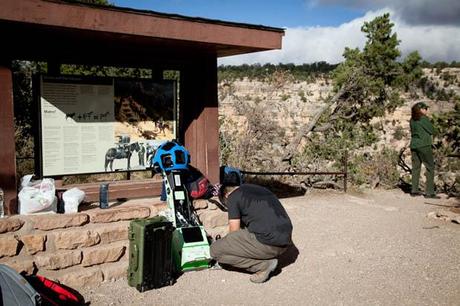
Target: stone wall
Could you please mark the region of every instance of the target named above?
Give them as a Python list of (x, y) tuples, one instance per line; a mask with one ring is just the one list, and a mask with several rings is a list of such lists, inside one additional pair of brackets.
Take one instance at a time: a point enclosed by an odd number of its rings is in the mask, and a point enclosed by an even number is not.
[(66, 285), (77, 288), (107, 280), (113, 280), (126, 276), (129, 249), (128, 232), (130, 220), (138, 218), (149, 218), (157, 215), (160, 210), (166, 206), (157, 200), (145, 199), (129, 202), (106, 209), (93, 208), (74, 214), (52, 214), (20, 215), (0, 219), (0, 263), (9, 265), (19, 272), (36, 273), (58, 281)]
[[(19, 215), (0, 219), (0, 263), (9, 265), (17, 271), (32, 274), (36, 273), (77, 289), (86, 286), (95, 285), (103, 281), (115, 280), (126, 276), (128, 266), (129, 250), (128, 231), (130, 220), (141, 218), (148, 218), (156, 216), (162, 210), (166, 208), (165, 204), (156, 199), (141, 199), (129, 201), (120, 205), (113, 205), (108, 209), (100, 209), (96, 207), (90, 207), (86, 210), (75, 214), (59, 214)], [(214, 238), (219, 234), (222, 238), (227, 232), (228, 224), (227, 213), (218, 208), (215, 200), (195, 200), (194, 205), (201, 220), (209, 236)]]

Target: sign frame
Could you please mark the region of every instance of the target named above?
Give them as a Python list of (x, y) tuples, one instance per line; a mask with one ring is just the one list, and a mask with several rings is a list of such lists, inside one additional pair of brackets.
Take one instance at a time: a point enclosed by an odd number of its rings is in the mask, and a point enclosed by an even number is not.
[[(33, 79), (34, 101), (36, 105), (36, 122), (32, 125), (36, 126), (35, 147), (35, 165), (36, 173), (41, 177), (56, 177), (69, 175), (96, 174), (152, 170), (149, 162), (158, 146), (165, 141), (176, 139), (179, 135), (178, 131), (179, 125), (177, 88), (177, 80), (157, 80), (145, 78), (105, 77), (94, 77), (70, 75), (54, 76), (43, 74), (36, 74)], [(81, 139), (90, 139), (96, 132), (85, 126), (87, 122), (83, 122), (82, 114), (97, 113), (92, 111), (71, 112), (63, 111), (68, 100), (70, 108), (75, 107), (80, 108), (82, 104), (80, 94), (67, 94), (66, 90), (70, 88), (71, 92), (77, 86), (81, 92), (85, 88), (90, 90), (93, 85), (96, 91), (100, 89), (105, 90), (104, 86), (112, 86), (113, 121), (94, 122), (94, 126), (113, 123), (113, 145), (109, 147), (113, 154), (108, 157), (109, 149), (105, 154), (105, 169), (100, 168), (68, 171), (63, 168), (61, 172), (58, 166), (51, 172), (46, 164), (50, 159), (50, 150), (44, 152), (50, 143), (60, 147), (59, 139), (66, 140), (64, 136), (55, 140), (46, 133), (54, 128), (64, 134), (64, 127), (70, 131), (66, 135), (72, 135), (73, 131), (87, 129), (89, 137), (81, 136)], [(133, 110), (126, 104), (135, 106), (140, 115), (144, 121), (124, 118), (122, 112), (126, 107), (132, 114)], [(139, 138), (137, 131), (135, 135), (129, 125), (139, 125), (141, 121), (146, 130), (137, 127), (139, 131), (144, 131), (142, 135), (149, 138)], [(48, 100), (52, 99), (63, 92), (61, 102), (54, 103), (56, 107), (43, 98), (45, 90)], [(156, 108), (160, 114), (166, 114), (165, 121), (162, 116), (158, 121), (149, 120)], [(161, 108), (155, 107), (157, 102), (149, 99), (155, 98), (155, 93), (162, 97), (161, 104), (166, 104), (167, 107)], [(129, 159), (123, 156), (126, 151), (130, 151), (131, 165), (128, 161), (125, 167), (119, 164)], [(137, 147), (139, 151), (129, 149), (133, 143), (139, 144), (143, 149)], [(154, 125), (159, 130), (158, 134), (147, 130)], [(55, 126), (51, 125), (49, 117), (57, 117)], [(45, 84), (57, 85), (53, 88), (42, 89)], [(144, 103), (138, 103), (138, 98), (145, 94)], [(138, 88), (147, 88), (139, 97)], [(104, 102), (107, 109), (108, 93)], [(98, 151), (98, 142), (93, 142), (93, 147), (97, 147)], [(123, 92), (130, 92), (129, 96), (122, 95)], [(127, 137), (122, 132), (129, 129)], [(71, 147), (71, 143), (65, 143), (66, 148)], [(69, 88), (60, 85), (73, 84)], [(108, 111), (97, 114), (102, 117)], [(85, 104), (94, 106), (94, 102), (89, 102)], [(81, 119), (70, 118), (79, 115)], [(117, 121), (121, 117), (126, 119), (123, 121)], [(80, 153), (80, 163), (84, 162)], [(108, 127), (106, 136), (111, 133)], [(141, 164), (141, 155), (145, 162)], [(139, 162), (133, 166), (135, 159)], [(109, 137), (99, 137), (104, 140)], [(61, 148), (61, 155), (65, 149)], [(64, 155), (60, 159), (65, 160)], [(133, 93), (129, 91), (134, 88)], [(172, 105), (168, 106), (170, 101)], [(148, 89), (152, 89), (149, 93)]]

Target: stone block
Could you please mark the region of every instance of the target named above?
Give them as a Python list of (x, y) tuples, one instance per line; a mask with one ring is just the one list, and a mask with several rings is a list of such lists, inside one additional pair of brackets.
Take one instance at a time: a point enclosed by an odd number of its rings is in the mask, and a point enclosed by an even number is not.
[(209, 229), (221, 226), (224, 226), (228, 224), (228, 214), (219, 210), (209, 210), (199, 216), (200, 219), (203, 225), (206, 229)]
[(80, 269), (76, 271), (68, 272), (56, 278), (60, 283), (75, 289), (76, 288), (82, 288), (95, 285), (99, 285), (104, 279), (102, 271), (98, 268), (91, 268), (87, 269)]
[(34, 261), (29, 259), (18, 259), (7, 262), (4, 263), (9, 266), (15, 270), (19, 273), (25, 272), (27, 274), (32, 274), (36, 272), (36, 268), (34, 264)]
[(104, 281), (113, 281), (119, 279), (128, 277), (127, 276), (128, 264), (128, 260), (123, 260), (115, 263), (102, 266), (101, 267), (104, 277)]
[(103, 223), (116, 222), (116, 221), (148, 218), (150, 215), (151, 211), (149, 207), (119, 207), (121, 208), (99, 209), (95, 209), (87, 212), (90, 216), (90, 221), (93, 223)]
[(110, 245), (97, 247), (83, 250), (83, 256), (82, 265), (86, 267), (89, 266), (105, 263), (118, 261), (125, 253), (126, 247), (120, 244)]
[(40, 234), (30, 234), (32, 235), (28, 235), (20, 237), (20, 239), (24, 245), (26, 250), (28, 254), (32, 255), (45, 250), (45, 244), (47, 237), (46, 235)]
[(82, 255), (81, 251), (77, 250), (75, 251), (66, 251), (56, 252), (51, 254), (47, 254), (39, 255), (35, 257), (35, 263), (40, 270), (42, 268), (48, 270), (56, 270), (65, 268), (80, 264), (82, 260)]
[(0, 234), (8, 232), (13, 232), (18, 230), (23, 226), (24, 222), (23, 220), (16, 217), (8, 217), (6, 218), (1, 218), (0, 221)]
[(208, 201), (204, 199), (197, 199), (193, 201), (193, 205), (195, 209), (206, 209), (208, 206)]
[(124, 223), (113, 225), (115, 226), (107, 226), (99, 230), (98, 231), (101, 239), (101, 243), (105, 243), (105, 244), (113, 242), (118, 241), (128, 240), (128, 235), (129, 223), (125, 222), (122, 222)]
[(149, 209), (150, 209), (150, 213), (149, 217), (151, 218), (152, 217), (158, 216), (160, 210), (159, 210), (157, 206), (150, 206)]
[(14, 256), (18, 254), (19, 245), (19, 241), (13, 236), (8, 236), (4, 237), (0, 237), (0, 258), (7, 256)]
[(58, 232), (54, 233), (54, 242), (57, 249), (73, 249), (85, 247), (93, 246), (99, 243), (101, 239), (99, 235), (96, 231), (88, 230), (68, 230), (66, 231)]
[(168, 208), (168, 206), (166, 202), (160, 202), (162, 203), (155, 204), (154, 208), (155, 207), (156, 208), (158, 212), (164, 210)]
[(34, 228), (40, 230), (51, 230), (60, 228), (64, 228), (80, 226), (86, 224), (89, 220), (89, 215), (81, 213), (75, 214), (59, 214), (34, 216), (31, 218), (34, 223)]

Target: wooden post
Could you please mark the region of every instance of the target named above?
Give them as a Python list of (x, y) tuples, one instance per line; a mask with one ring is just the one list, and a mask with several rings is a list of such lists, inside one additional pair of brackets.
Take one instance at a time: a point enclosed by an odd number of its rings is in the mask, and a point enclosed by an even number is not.
[(182, 97), (180, 111), (182, 114), (181, 135), (183, 132), (184, 138), (184, 144), (191, 154), (192, 164), (196, 167), (213, 183), (219, 182), (219, 157), (218, 116), (217, 77), (217, 58), (210, 56), (206, 58), (198, 60), (193, 64), (188, 65), (181, 78), (181, 93)]
[(2, 146), (0, 153), (0, 186), (4, 191), (4, 208), (7, 215), (12, 215), (17, 213), (17, 187), (16, 168), (14, 128), (14, 115), (13, 92), (13, 84), (12, 73), (10, 65), (4, 65), (0, 64), (0, 142)]

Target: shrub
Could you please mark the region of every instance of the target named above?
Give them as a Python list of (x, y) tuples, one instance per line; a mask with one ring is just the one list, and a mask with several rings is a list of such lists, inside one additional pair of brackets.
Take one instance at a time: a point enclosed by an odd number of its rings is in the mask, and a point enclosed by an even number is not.
[(401, 140), (407, 136), (407, 134), (403, 127), (401, 126), (397, 126), (393, 134), (394, 139), (399, 140)]
[(397, 167), (398, 157), (398, 152), (392, 149), (384, 147), (384, 149), (373, 154), (368, 153), (366, 154), (359, 154), (353, 157), (349, 164), (349, 174), (352, 184), (357, 185), (367, 185), (372, 188), (379, 186), (386, 188), (392, 188), (396, 187), (399, 181), (399, 172)]

